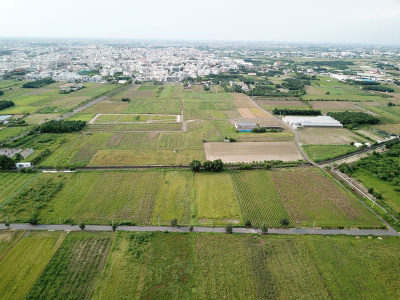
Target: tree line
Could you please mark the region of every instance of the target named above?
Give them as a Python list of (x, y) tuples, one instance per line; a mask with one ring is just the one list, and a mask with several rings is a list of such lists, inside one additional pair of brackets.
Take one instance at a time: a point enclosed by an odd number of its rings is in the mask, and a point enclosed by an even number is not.
[(72, 121), (58, 120), (60, 121), (55, 120), (51, 120), (40, 125), (36, 128), (36, 130), (41, 132), (42, 133), (68, 133), (80, 131), (86, 124), (86, 123), (87, 122), (78, 120), (79, 121)]
[(16, 105), (15, 104), (13, 101), (2, 100), (1, 102), (0, 100), (0, 110), (2, 110)]
[(375, 124), (379, 123), (379, 119), (369, 114), (361, 112), (350, 112), (347, 111), (343, 112), (328, 112), (327, 115), (330, 116), (338, 121), (344, 125), (349, 124), (356, 124), (360, 125), (367, 124)]
[(372, 85), (374, 86), (368, 85), (367, 86), (363, 86), (362, 90), (368, 90), (384, 92), (394, 92), (394, 89), (390, 87), (384, 86), (378, 85), (380, 86)]
[(203, 163), (203, 166), (200, 161), (196, 160), (194, 160), (189, 164), (190, 168), (193, 172), (200, 172), (202, 168), (203, 168), (205, 172), (219, 172), (223, 171), (224, 167), (224, 164), (221, 159), (216, 159), (218, 160), (210, 161), (208, 160)]
[(45, 78), (43, 79), (34, 81), (23, 84), (22, 88), (38, 88), (57, 82), (50, 78)]
[(317, 116), (321, 115), (321, 111), (320, 110), (308, 109), (310, 110), (294, 109), (290, 109), (284, 108), (286, 109), (280, 109), (276, 108), (271, 112), (276, 115), (306, 115)]

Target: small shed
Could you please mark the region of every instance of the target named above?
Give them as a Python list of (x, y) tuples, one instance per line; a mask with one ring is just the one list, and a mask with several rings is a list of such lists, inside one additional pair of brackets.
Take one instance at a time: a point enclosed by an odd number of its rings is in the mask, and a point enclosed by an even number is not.
[(17, 164), (16, 162), (16, 166), (18, 169), (25, 168), (23, 169), (27, 168), (31, 168), (32, 166), (31, 162), (18, 162)]

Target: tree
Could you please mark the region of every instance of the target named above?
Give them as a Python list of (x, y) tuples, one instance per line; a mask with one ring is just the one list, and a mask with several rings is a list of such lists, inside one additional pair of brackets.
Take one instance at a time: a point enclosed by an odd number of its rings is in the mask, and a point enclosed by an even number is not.
[(189, 226), (189, 231), (192, 232), (194, 228), (194, 226), (192, 225)]
[(215, 172), (219, 172), (223, 171), (224, 167), (224, 165), (221, 159), (218, 159), (213, 161), (213, 171)]
[(268, 233), (268, 226), (266, 225), (262, 225), (261, 230), (262, 230), (262, 234), (264, 235)]
[(17, 153), (14, 157), (14, 161), (16, 162), (20, 162), (23, 158), (23, 156), (19, 153)]
[(249, 220), (245, 220), (245, 227), (247, 228), (251, 228), (252, 224), (251, 226), (251, 221)]
[(177, 227), (178, 225), (178, 220), (175, 218), (171, 220), (171, 226), (173, 227)]
[(118, 226), (118, 224), (117, 223), (113, 223), (112, 226), (112, 230), (115, 231), (116, 231), (116, 230)]
[(38, 213), (36, 210), (32, 215), (28, 221), (28, 223), (32, 225), (36, 225), (38, 222)]
[(205, 171), (208, 172), (209, 172), (213, 171), (214, 167), (214, 165), (212, 161), (207, 160), (207, 161), (204, 162), (203, 165)]
[(191, 171), (195, 172), (199, 172), (201, 168), (201, 162), (197, 160), (194, 160), (189, 164)]
[(287, 227), (290, 223), (288, 219), (281, 219), (280, 222), (281, 225), (285, 227)]
[(3, 170), (11, 168), (15, 163), (13, 159), (8, 157), (9, 156), (4, 155), (0, 155), (0, 169), (4, 169)]
[(227, 224), (225, 228), (225, 232), (228, 234), (232, 234), (233, 230), (233, 226), (231, 224)]
[(5, 225), (9, 230), (10, 228), (10, 222), (6, 221), (5, 224)]
[(79, 228), (82, 230), (86, 229), (85, 228), (85, 223), (82, 222), (79, 224)]

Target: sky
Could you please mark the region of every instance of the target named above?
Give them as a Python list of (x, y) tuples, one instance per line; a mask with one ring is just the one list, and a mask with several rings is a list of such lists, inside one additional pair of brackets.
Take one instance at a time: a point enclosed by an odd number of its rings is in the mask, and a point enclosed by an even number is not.
[(318, 0), (203, 0), (199, 1), (185, 0), (149, 0), (145, 1), (129, 0), (110, 1), (100, 0), (0, 0), (0, 37), (23, 37), (135, 39), (193, 40), (252, 41), (310, 43), (351, 43), (400, 45), (400, 0), (332, 0), (328, 1)]

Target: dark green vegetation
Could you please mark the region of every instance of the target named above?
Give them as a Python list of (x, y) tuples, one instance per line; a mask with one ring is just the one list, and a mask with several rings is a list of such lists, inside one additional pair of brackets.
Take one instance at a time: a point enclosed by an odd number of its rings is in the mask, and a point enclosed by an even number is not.
[(0, 103), (0, 110), (1, 110), (14, 106), (15, 104), (14, 102), (5, 100), (1, 100)]
[(80, 131), (86, 124), (86, 122), (84, 121), (67, 121), (63, 120), (55, 121), (57, 120), (53, 120), (46, 122), (39, 126), (38, 126), (37, 130), (41, 132), (42, 133), (68, 133)]
[[(48, 251), (62, 233), (36, 234), (31, 238), (10, 237), (8, 253), (13, 255), (0, 260), (0, 270), (14, 276), (1, 281), (10, 283), (16, 278), (27, 279), (15, 289), (0, 283), (0, 293), (6, 291), (8, 299), (24, 298), (29, 299), (237, 299), (394, 299), (400, 298), (400, 284), (397, 278), (400, 263), (398, 256), (400, 245), (398, 237), (385, 237), (381, 240), (374, 237), (326, 236), (298, 236), (217, 234), (145, 232), (92, 233), (80, 232), (71, 232), (62, 243), (62, 236), (53, 249)], [(41, 260), (37, 266), (37, 257)]]
[(352, 124), (364, 125), (365, 124), (378, 124), (380, 119), (369, 114), (361, 112), (351, 112), (345, 111), (347, 112), (330, 112), (326, 115), (330, 116), (335, 119), (342, 123), (343, 125)]
[(43, 78), (45, 79), (38, 80), (31, 82), (26, 83), (21, 86), (24, 88), (38, 88), (57, 82), (50, 78)]
[(0, 155), (0, 170), (6, 170), (12, 167), (15, 163), (15, 161), (11, 158), (5, 155)]
[(303, 109), (280, 109), (276, 108), (271, 112), (276, 115), (307, 115), (316, 116), (321, 115), (321, 111), (319, 110), (315, 110), (311, 109), (307, 110)]
[(381, 154), (373, 151), (373, 154), (363, 158), (351, 165), (345, 164), (338, 165), (339, 170), (355, 177), (361, 181), (377, 199), (378, 202), (382, 203), (390, 208), (390, 212), (398, 215), (400, 212), (400, 160), (400, 142), (396, 140), (386, 146), (388, 150)]
[(389, 87), (384, 86), (368, 85), (367, 86), (363, 86), (363, 88), (361, 89), (369, 91), (370, 90), (374, 91), (387, 92), (394, 92), (394, 89)]

